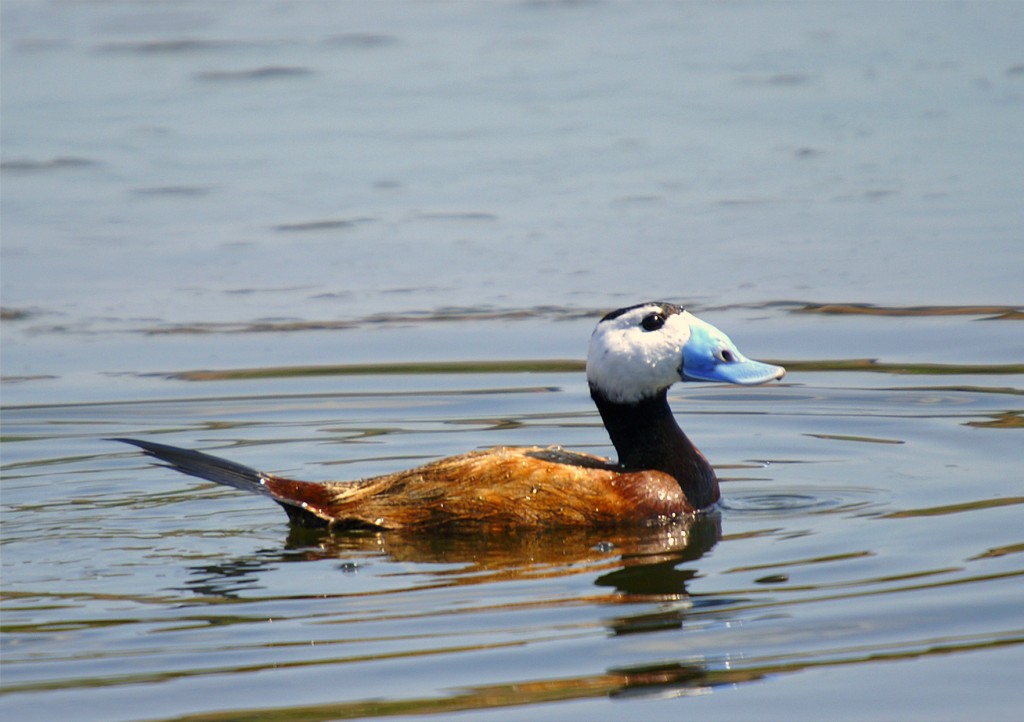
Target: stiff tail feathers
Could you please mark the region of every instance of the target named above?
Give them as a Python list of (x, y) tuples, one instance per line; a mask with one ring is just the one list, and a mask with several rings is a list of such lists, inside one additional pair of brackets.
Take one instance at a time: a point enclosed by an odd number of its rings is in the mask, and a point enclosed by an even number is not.
[(268, 495), (272, 495), (265, 483), (266, 475), (249, 467), (211, 455), (196, 451), (153, 442), (124, 438), (115, 438), (109, 440), (130, 444), (141, 448), (146, 454), (163, 462), (162, 466), (193, 476), (242, 490)]
[(108, 440), (133, 445), (142, 449), (145, 454), (161, 461), (160, 465), (182, 473), (242, 490), (268, 496), (284, 508), (292, 522), (301, 526), (318, 528), (330, 525), (330, 516), (323, 510), (328, 500), (325, 488), (320, 484), (291, 480), (266, 474), (241, 464), (201, 452), (153, 442), (127, 438), (113, 438)]

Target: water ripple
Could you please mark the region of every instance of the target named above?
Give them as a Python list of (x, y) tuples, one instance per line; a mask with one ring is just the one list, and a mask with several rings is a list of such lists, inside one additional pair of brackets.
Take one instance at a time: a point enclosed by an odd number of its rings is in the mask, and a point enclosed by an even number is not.
[(862, 510), (866, 507), (878, 504), (882, 491), (877, 489), (848, 487), (810, 487), (802, 486), (799, 491), (778, 490), (770, 492), (730, 492), (720, 503), (722, 510), (729, 514), (752, 515), (779, 518), (809, 514), (832, 513)]

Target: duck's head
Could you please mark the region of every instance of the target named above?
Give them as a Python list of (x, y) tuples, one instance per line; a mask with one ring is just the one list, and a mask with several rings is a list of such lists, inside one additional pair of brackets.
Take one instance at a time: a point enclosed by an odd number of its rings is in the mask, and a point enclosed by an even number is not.
[(657, 395), (678, 381), (716, 381), (752, 385), (783, 378), (785, 368), (745, 358), (725, 334), (676, 305), (662, 302), (649, 302), (612, 311), (600, 320), (591, 337), (587, 361), (587, 375), (592, 391), (615, 403), (634, 403)]

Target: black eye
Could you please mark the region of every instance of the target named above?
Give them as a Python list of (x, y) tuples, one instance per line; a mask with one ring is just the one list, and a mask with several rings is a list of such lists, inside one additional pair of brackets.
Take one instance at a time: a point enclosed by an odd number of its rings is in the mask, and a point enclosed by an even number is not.
[(720, 352), (722, 362), (731, 363), (735, 361), (734, 354), (730, 350), (724, 349)]
[(641, 322), (642, 328), (646, 331), (653, 331), (662, 328), (665, 322), (665, 317), (659, 313), (651, 313), (644, 317)]

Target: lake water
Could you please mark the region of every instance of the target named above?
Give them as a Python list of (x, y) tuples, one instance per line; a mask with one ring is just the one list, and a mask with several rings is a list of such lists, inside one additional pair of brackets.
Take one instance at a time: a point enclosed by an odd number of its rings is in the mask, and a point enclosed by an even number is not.
[[(0, 713), (14, 720), (320, 720), (437, 715), (490, 719), (1019, 719), (1024, 651), (1024, 444), (1024, 185), (1024, 4), (1008, 3), (224, 2), (3, 2), (2, 15), (3, 446)], [(722, 508), (686, 527), (454, 537), (296, 532), (276, 504), (150, 466), (138, 452), (103, 439), (127, 435), (204, 449), (258, 468), (312, 480), (362, 477), (489, 445), (552, 443), (611, 454), (580, 369), (591, 327), (603, 311), (654, 297), (682, 303), (730, 334), (746, 354), (788, 366), (784, 382), (756, 389), (682, 384), (670, 396), (680, 422), (723, 477)]]

